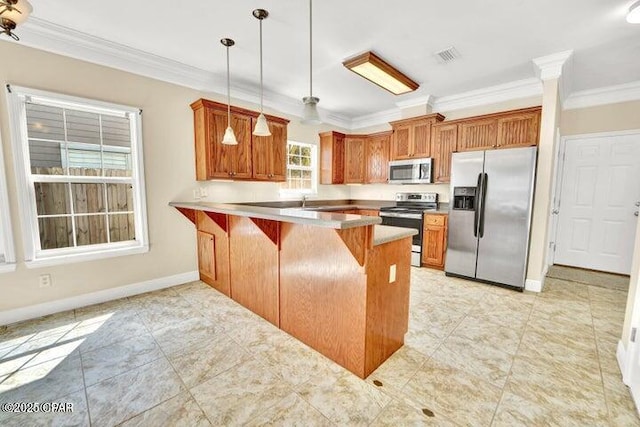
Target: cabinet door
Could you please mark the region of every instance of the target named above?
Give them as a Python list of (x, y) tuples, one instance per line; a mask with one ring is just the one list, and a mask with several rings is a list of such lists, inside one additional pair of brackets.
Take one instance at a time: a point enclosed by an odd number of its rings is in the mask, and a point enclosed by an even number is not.
[(499, 118), (497, 122), (497, 144), (498, 148), (510, 148), (532, 146), (537, 146), (539, 137), (539, 130), (540, 112), (527, 112)]
[[(252, 135), (252, 165), (253, 173), (252, 175), (254, 179), (263, 180), (269, 180), (272, 172), (271, 169), (271, 152), (273, 144), (273, 133), (272, 126), (269, 122), (269, 127), (272, 132), (272, 136), (256, 136)], [(255, 126), (256, 119), (252, 119), (252, 127)]]
[(393, 128), (391, 152), (391, 160), (407, 159), (411, 157), (411, 148), (412, 126), (408, 125), (401, 125)]
[(427, 121), (423, 121), (421, 122), (417, 122), (413, 125), (412, 130), (412, 142), (413, 148), (411, 153), (412, 157), (420, 158), (421, 157), (431, 157), (431, 147), (430, 138), (431, 122)]
[(345, 183), (364, 183), (365, 175), (365, 137), (359, 137), (355, 138), (349, 137), (345, 137)]
[(272, 133), (272, 146), (270, 151), (271, 181), (286, 181), (287, 145), (287, 125), (282, 123), (273, 123), (270, 123), (270, 129)]
[(458, 147), (458, 151), (478, 151), (496, 148), (497, 144), (497, 118), (490, 118), (488, 119), (475, 119), (460, 123)]
[(344, 170), (345, 166), (344, 159), (344, 135), (334, 132), (328, 132), (320, 135), (320, 184), (344, 184)]
[[(261, 136), (252, 136), (252, 160), (253, 178), (258, 180), (279, 181), (284, 181), (286, 178), (286, 142), (287, 125), (280, 123), (268, 122), (270, 130), (272, 135), (267, 137)], [(255, 117), (252, 121), (252, 129), (255, 124)]]
[(444, 264), (446, 248), (446, 243), (447, 217), (444, 215), (425, 215), (423, 231), (422, 263), (426, 266), (440, 269), (444, 268)]
[(232, 114), (232, 124), (238, 143), (236, 146), (229, 146), (233, 153), (232, 158), (232, 165), (231, 167), (234, 179), (250, 179), (252, 175), (251, 134), (252, 130), (251, 126), (252, 122), (251, 117), (238, 114)]
[(227, 125), (227, 113), (220, 110), (208, 109), (207, 114), (208, 115), (209, 139), (211, 157), (209, 160), (209, 178), (231, 178), (232, 169), (231, 168), (232, 164), (233, 150), (232, 146), (222, 145), (222, 141)]
[(366, 183), (386, 183), (388, 179), (388, 170), (390, 143), (390, 134), (387, 135), (367, 137), (366, 162)]
[(456, 151), (457, 144), (458, 124), (452, 124), (450, 125), (437, 125), (433, 127), (432, 136), (433, 175), (434, 183), (445, 183), (450, 182), (451, 160), (452, 153)]
[(198, 266), (201, 280), (202, 280), (208, 283), (215, 282), (216, 278), (215, 258), (214, 235), (200, 231), (198, 231), (197, 234), (198, 256)]

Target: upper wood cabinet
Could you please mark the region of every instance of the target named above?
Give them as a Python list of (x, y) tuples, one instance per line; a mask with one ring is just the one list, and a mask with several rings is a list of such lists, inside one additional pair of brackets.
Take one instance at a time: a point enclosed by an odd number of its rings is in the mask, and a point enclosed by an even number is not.
[(430, 139), (432, 125), (443, 120), (444, 116), (437, 114), (432, 114), (414, 118), (391, 122), (393, 133), (391, 141), (391, 160), (396, 160), (425, 157), (430, 157), (431, 144)]
[(456, 121), (459, 125), (458, 151), (472, 151), (501, 148), (510, 148), (532, 146), (538, 145), (539, 134), (540, 116), (541, 111), (540, 107), (504, 112)]
[(344, 179), (345, 165), (344, 161), (345, 151), (345, 135), (338, 132), (325, 132), (320, 134), (320, 184), (344, 184)]
[(390, 154), (391, 132), (385, 132), (381, 133), (369, 135), (366, 140), (366, 170), (365, 183), (386, 183), (388, 180), (388, 165)]
[[(268, 137), (257, 136), (253, 136), (252, 149), (253, 178), (258, 180), (273, 181), (286, 181), (287, 133), (287, 125), (279, 122), (267, 121), (272, 135)], [(252, 128), (253, 128), (257, 119), (252, 119)]]
[(497, 118), (480, 119), (480, 118), (460, 123), (459, 134), (458, 151), (462, 152), (467, 151), (476, 151), (496, 148), (497, 140)]
[(347, 135), (344, 140), (345, 148), (345, 162), (344, 183), (365, 183), (365, 171), (366, 167), (365, 163), (366, 147), (365, 143), (366, 141), (366, 136), (353, 136)]
[(533, 111), (524, 111), (497, 118), (497, 148), (511, 148), (538, 145), (541, 112), (539, 108)]
[(436, 183), (450, 182), (451, 162), (451, 154), (456, 151), (457, 147), (458, 131), (458, 124), (447, 124), (443, 122), (432, 127), (432, 133), (433, 181)]
[[(267, 180), (281, 181), (285, 179), (284, 164), (287, 140), (287, 129), (288, 120), (272, 116), (266, 116), (273, 135), (270, 137), (256, 137), (252, 135), (254, 120), (259, 116), (257, 112), (236, 107), (231, 107), (231, 124), (239, 145), (225, 145), (221, 143), (227, 126), (227, 105), (203, 99), (200, 99), (190, 105), (194, 112), (195, 147), (196, 161), (196, 180), (222, 179)], [(258, 169), (254, 170), (254, 161), (258, 162)], [(257, 152), (253, 152), (254, 146)]]

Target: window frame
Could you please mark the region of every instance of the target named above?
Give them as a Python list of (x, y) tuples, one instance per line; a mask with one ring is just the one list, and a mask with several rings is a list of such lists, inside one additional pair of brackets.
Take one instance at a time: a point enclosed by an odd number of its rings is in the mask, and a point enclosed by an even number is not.
[(288, 183), (288, 173), (290, 169), (289, 160), (289, 149), (290, 144), (298, 145), (301, 147), (309, 147), (311, 150), (311, 167), (304, 167), (300, 166), (291, 168), (291, 169), (302, 170), (311, 170), (311, 177), (312, 189), (298, 189), (280, 188), (279, 192), (281, 196), (288, 197), (292, 197), (306, 195), (318, 195), (318, 165), (319, 161), (318, 156), (318, 147), (316, 144), (297, 141), (289, 140), (287, 141), (286, 160), (285, 183)]
[(6, 173), (7, 169), (4, 160), (2, 138), (0, 134), (0, 222), (0, 254), (4, 259), (0, 258), (0, 273), (3, 273), (15, 271), (16, 267), (15, 248), (14, 248), (12, 228), (9, 205), (7, 179)]
[[(27, 267), (37, 267), (55, 265), (149, 252), (145, 183), (144, 176), (142, 126), (142, 110), (138, 108), (40, 90), (7, 85), (12, 140), (16, 169), (19, 211), (22, 219), (21, 224), (24, 245), (25, 261)], [(26, 98), (38, 99), (51, 106), (101, 114), (125, 114), (130, 118), (131, 141), (131, 180), (133, 184), (134, 221), (136, 241), (108, 243), (51, 249), (40, 249), (40, 240), (34, 181), (31, 171), (26, 111)], [(86, 176), (52, 176), (48, 177), (47, 182), (61, 182), (66, 183), (81, 182), (88, 183), (94, 181), (96, 177)], [(105, 180), (99, 176), (100, 183), (105, 182), (121, 183), (117, 178)]]

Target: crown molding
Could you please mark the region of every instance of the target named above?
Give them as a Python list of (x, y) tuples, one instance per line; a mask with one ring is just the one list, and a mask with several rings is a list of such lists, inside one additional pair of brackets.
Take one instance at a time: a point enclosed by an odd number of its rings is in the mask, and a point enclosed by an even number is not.
[(536, 73), (541, 80), (558, 79), (563, 75), (563, 68), (566, 74), (565, 65), (571, 65), (573, 54), (573, 50), (568, 50), (566, 51), (560, 52), (537, 58), (532, 59)]
[(398, 108), (395, 108), (387, 110), (352, 118), (351, 123), (350, 130), (357, 130), (362, 129), (368, 127), (375, 126), (388, 123), (392, 121), (399, 120), (402, 118), (401, 114), (401, 110)]
[[(29, 20), (20, 27), (21, 44), (54, 53), (109, 67), (200, 91), (209, 92), (223, 96), (226, 92), (226, 83), (223, 78), (218, 78), (211, 72), (156, 55), (84, 33), (31, 16)], [(264, 92), (264, 105), (277, 111), (300, 118), (303, 107), (302, 99), (295, 99), (269, 91)], [(232, 84), (232, 99), (259, 104), (258, 86)], [(351, 124), (350, 118), (319, 108), (320, 115), (326, 123), (342, 127), (349, 128)]]
[(542, 96), (542, 85), (539, 79), (535, 78), (530, 78), (511, 82), (503, 84), (453, 95), (436, 98), (433, 104), (433, 108), (434, 112), (443, 112), (494, 104), (507, 101), (537, 96)]
[(434, 97), (428, 94), (427, 95), (409, 99), (404, 100), (396, 102), (395, 104), (398, 108), (403, 109), (409, 108), (426, 105), (432, 106), (433, 101)]
[(640, 80), (630, 83), (575, 92), (568, 97), (564, 103), (563, 107), (565, 110), (572, 109), (577, 109), (624, 102), (640, 100)]

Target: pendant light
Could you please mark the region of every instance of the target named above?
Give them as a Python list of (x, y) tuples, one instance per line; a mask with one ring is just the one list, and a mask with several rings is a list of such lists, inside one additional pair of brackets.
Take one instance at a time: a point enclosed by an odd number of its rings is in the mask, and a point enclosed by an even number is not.
[(268, 17), (268, 12), (263, 9), (257, 9), (253, 11), (253, 16), (260, 21), (260, 113), (257, 119), (253, 133), (256, 136), (271, 136), (271, 135), (266, 118), (263, 113), (263, 53), (262, 30), (262, 21)]
[(302, 124), (321, 124), (322, 122), (318, 113), (317, 104), (319, 102), (319, 98), (313, 96), (312, 72), (313, 68), (312, 66), (313, 62), (312, 45), (312, 0), (309, 0), (309, 69), (310, 95), (303, 98), (304, 106)]
[(228, 127), (227, 127), (223, 137), (222, 144), (231, 145), (237, 145), (238, 143), (237, 139), (231, 126), (230, 97), (230, 77), (229, 54), (229, 48), (235, 44), (234, 40), (228, 38), (224, 38), (219, 41), (226, 47), (227, 73), (227, 91), (228, 103), (227, 107), (228, 119)]

